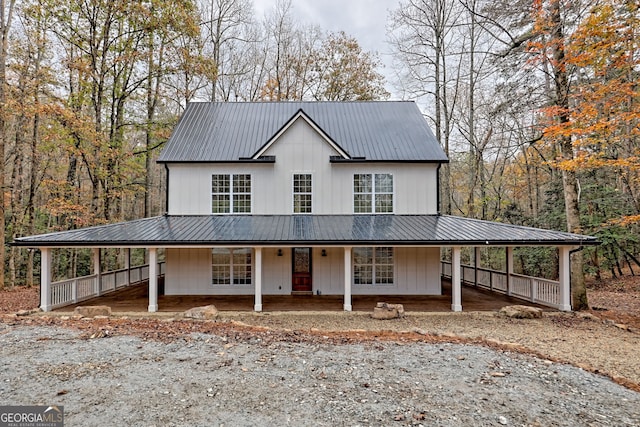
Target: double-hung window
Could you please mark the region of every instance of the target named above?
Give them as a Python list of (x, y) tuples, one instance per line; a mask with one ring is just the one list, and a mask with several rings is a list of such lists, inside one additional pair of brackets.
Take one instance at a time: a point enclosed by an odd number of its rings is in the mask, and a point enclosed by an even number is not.
[(357, 247), (353, 249), (353, 259), (354, 285), (388, 285), (393, 284), (394, 278), (394, 259), (392, 247)]
[(312, 213), (312, 174), (293, 174), (293, 213)]
[(212, 213), (217, 214), (242, 213), (251, 213), (251, 174), (214, 174), (212, 177)]
[(251, 284), (252, 253), (250, 248), (236, 248), (232, 249), (226, 248), (214, 248), (212, 251), (212, 281), (213, 285), (236, 285)]
[(354, 202), (354, 213), (393, 213), (393, 174), (354, 174), (353, 186)]

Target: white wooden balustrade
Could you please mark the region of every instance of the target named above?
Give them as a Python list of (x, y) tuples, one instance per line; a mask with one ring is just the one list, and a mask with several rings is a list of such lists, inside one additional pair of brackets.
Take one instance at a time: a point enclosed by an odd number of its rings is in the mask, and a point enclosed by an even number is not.
[[(99, 275), (96, 274), (58, 281), (51, 284), (50, 290), (51, 298), (51, 308), (53, 309), (73, 304), (129, 286), (138, 284), (149, 279), (149, 265), (142, 265), (129, 268), (102, 273)], [(164, 261), (158, 264), (158, 276), (163, 277), (165, 269)], [(98, 285), (101, 291), (98, 294)]]
[[(506, 272), (466, 265), (461, 265), (461, 279), (463, 284), (468, 285), (475, 286), (497, 292), (508, 294), (514, 297), (542, 305), (555, 308), (561, 308), (560, 294), (560, 283), (557, 281), (516, 274), (507, 275)], [(447, 261), (441, 261), (441, 273), (443, 277), (451, 279), (451, 263)]]

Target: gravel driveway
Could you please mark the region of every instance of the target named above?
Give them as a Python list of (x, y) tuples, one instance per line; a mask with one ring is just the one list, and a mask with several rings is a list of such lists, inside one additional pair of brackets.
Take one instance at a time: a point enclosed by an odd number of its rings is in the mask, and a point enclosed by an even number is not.
[(608, 379), (572, 366), (524, 355), (467, 344), (374, 341), (342, 344), (321, 335), (311, 340), (270, 340), (261, 335), (195, 332), (163, 341), (145, 339), (129, 335), (88, 335), (82, 331), (55, 326), (0, 325), (0, 402), (5, 405), (64, 405), (66, 426), (370, 426), (421, 425), (430, 426), (640, 426), (640, 394), (616, 384)]

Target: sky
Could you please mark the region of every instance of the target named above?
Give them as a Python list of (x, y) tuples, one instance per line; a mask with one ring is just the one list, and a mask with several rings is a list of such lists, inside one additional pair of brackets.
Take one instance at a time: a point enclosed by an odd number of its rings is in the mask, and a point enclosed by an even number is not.
[[(389, 10), (394, 10), (397, 6), (400, 0), (292, 0), (292, 14), (305, 24), (319, 25), (324, 31), (343, 31), (348, 35), (355, 37), (364, 51), (377, 51), (386, 68), (381, 71), (389, 80), (392, 73), (390, 68), (392, 62), (386, 42), (386, 23)], [(269, 13), (275, 6), (277, 0), (253, 0), (257, 16), (261, 18), (265, 13)], [(387, 90), (390, 90), (390, 84), (387, 80)]]

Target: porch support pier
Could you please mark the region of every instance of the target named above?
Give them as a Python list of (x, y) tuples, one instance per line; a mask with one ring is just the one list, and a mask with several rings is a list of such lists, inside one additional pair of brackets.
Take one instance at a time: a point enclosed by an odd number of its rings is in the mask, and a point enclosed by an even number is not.
[(149, 291), (149, 301), (148, 312), (158, 312), (158, 273), (157, 248), (150, 248), (148, 252), (149, 258), (149, 277), (148, 281)]
[(344, 250), (344, 303), (343, 307), (344, 311), (352, 311), (352, 291), (351, 287), (352, 279), (352, 271), (351, 267), (352, 247), (345, 247)]
[(46, 312), (51, 311), (51, 264), (52, 260), (51, 249), (47, 248), (40, 248), (41, 254), (41, 270), (40, 307), (42, 311)]
[(458, 312), (462, 311), (461, 296), (461, 247), (452, 247), (452, 261), (451, 280), (452, 298), (451, 311)]
[(262, 299), (262, 247), (256, 247), (254, 251), (255, 255), (255, 273), (254, 277), (255, 285), (255, 293), (254, 312), (262, 312), (263, 308)]
[(568, 246), (559, 246), (559, 274), (560, 296), (559, 306), (558, 309), (562, 311), (572, 311), (571, 300), (571, 287), (570, 285), (571, 277), (570, 258), (571, 250), (576, 248)]

